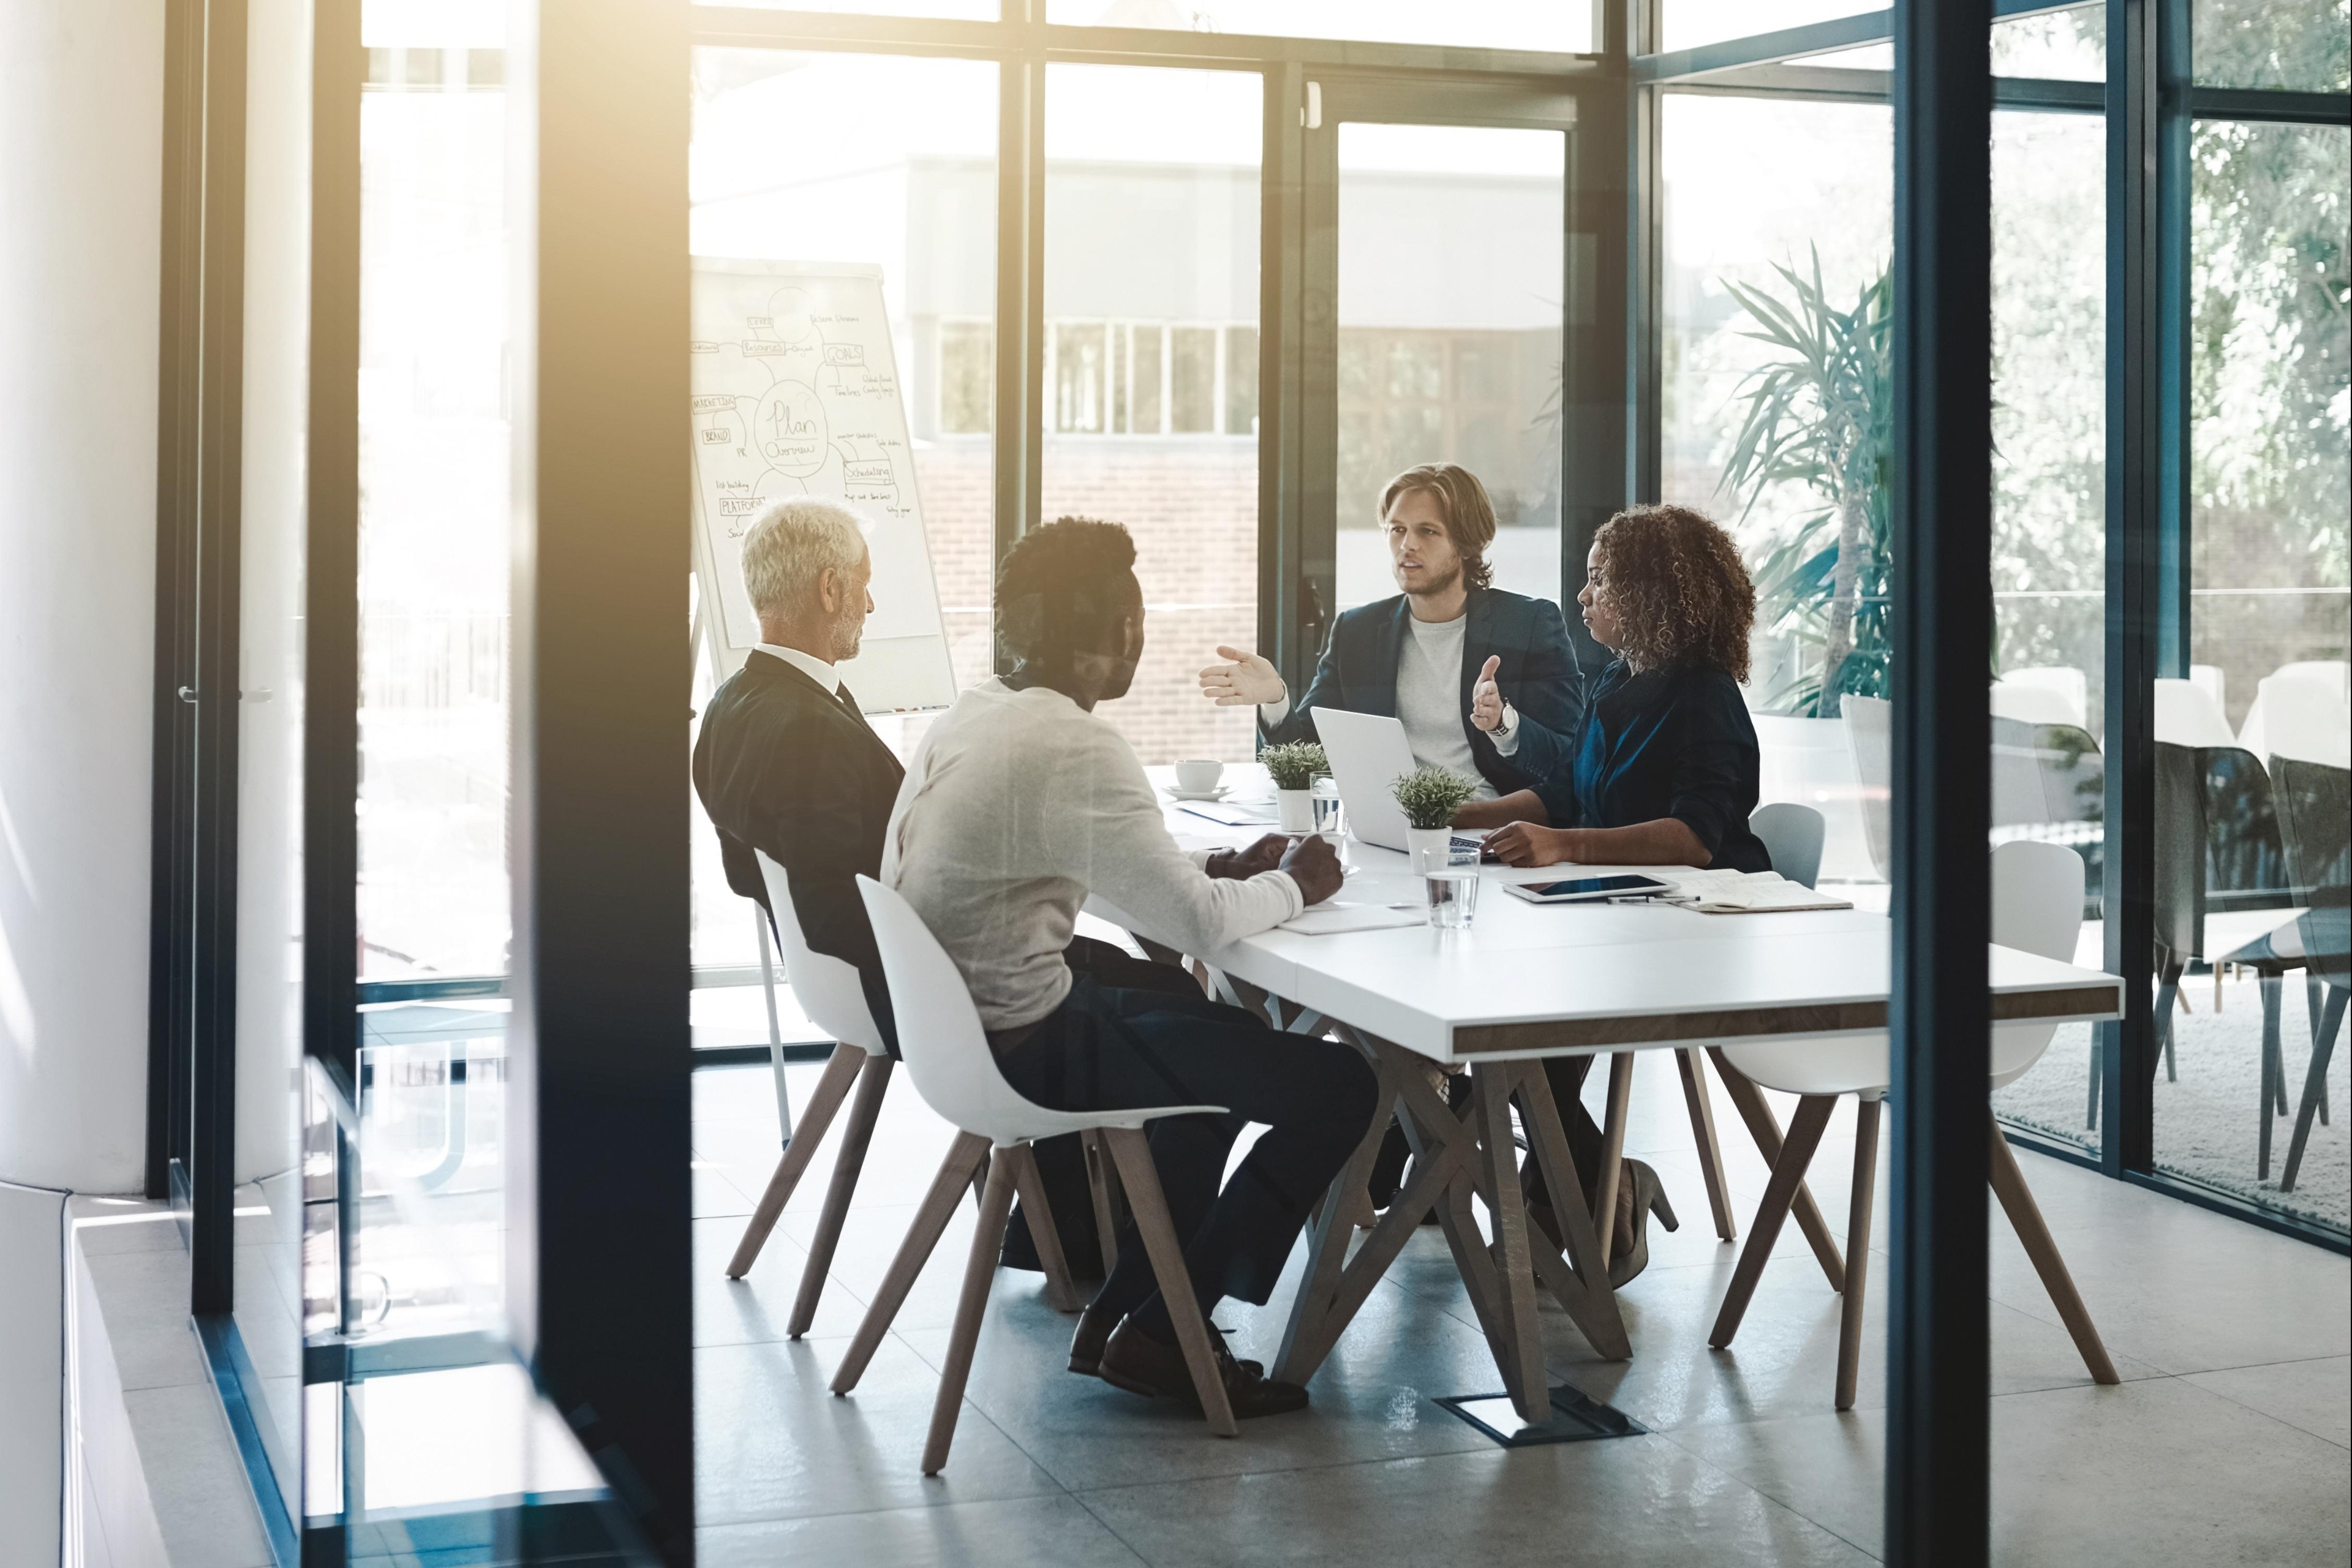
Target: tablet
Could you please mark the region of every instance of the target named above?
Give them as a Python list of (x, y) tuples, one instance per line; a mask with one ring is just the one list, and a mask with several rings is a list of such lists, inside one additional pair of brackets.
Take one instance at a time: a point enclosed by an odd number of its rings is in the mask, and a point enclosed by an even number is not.
[(1522, 884), (1506, 883), (1506, 891), (1534, 903), (1547, 904), (1626, 899), (1652, 898), (1674, 892), (1673, 885), (1646, 876), (1622, 874)]

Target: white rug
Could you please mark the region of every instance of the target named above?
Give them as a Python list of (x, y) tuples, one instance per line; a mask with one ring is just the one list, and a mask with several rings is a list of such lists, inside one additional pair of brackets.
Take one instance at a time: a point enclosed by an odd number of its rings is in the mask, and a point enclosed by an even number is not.
[[(2155, 1155), (2159, 1169), (2345, 1230), (2352, 1227), (2352, 1052), (2340, 1034), (2330, 1063), (2327, 1124), (2315, 1119), (2294, 1192), (2277, 1190), (2311, 1055), (2311, 1028), (2302, 975), (2290, 973), (2282, 989), (2281, 1032), (2289, 1112), (2271, 1119), (2273, 1154), (2268, 1180), (2256, 1177), (2262, 1019), (2258, 984), (2252, 976), (2223, 982), (2219, 1011), (2210, 976), (2190, 976), (2181, 989), (2192, 1010), (2174, 1015), (2178, 1081), (2168, 1081), (2159, 1069), (2155, 1087)], [(1994, 1097), (1995, 1108), (2005, 1119), (2095, 1151), (2100, 1139), (2084, 1127), (2090, 1058), (2090, 1026), (2064, 1026), (2036, 1068)]]

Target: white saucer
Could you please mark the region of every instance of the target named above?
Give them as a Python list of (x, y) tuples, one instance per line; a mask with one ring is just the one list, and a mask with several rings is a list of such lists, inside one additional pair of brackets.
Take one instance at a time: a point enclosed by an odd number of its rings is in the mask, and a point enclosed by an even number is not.
[(1207, 792), (1188, 792), (1173, 785), (1164, 786), (1168, 795), (1176, 801), (1200, 803), (1219, 801), (1231, 793), (1232, 786), (1221, 784)]

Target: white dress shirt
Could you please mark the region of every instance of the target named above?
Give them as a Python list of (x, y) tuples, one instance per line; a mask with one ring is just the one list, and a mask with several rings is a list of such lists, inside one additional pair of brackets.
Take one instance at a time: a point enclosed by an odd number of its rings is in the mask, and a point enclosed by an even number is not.
[(1165, 826), (1161, 805), (1129, 743), (1104, 720), (1048, 687), (1013, 688), (994, 677), (968, 690), (929, 729), (907, 771), (886, 834), (880, 880), (905, 896), (962, 973), (984, 1027), (997, 1032), (1029, 1025), (1055, 1011), (1074, 984), (1064, 955), (1086, 897), (1097, 891), (1156, 938), (1190, 953), (1205, 954), (1297, 915), (1305, 903), (1293, 879), (1277, 869), (1238, 880), (1206, 876), (1207, 853), (1181, 850)]
[(755, 646), (756, 650), (783, 660), (808, 676), (828, 694), (837, 696), (841, 680), (836, 666), (797, 648), (761, 643)]

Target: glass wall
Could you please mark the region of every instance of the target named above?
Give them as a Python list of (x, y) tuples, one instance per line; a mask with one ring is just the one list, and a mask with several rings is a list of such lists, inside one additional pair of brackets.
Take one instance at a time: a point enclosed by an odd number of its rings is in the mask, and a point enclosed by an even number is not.
[[(1808, 805), (1825, 814), (1822, 879), (1857, 884), (1858, 901), (1884, 903), (1886, 779), (1860, 774), (1837, 707), (1819, 696), (1835, 616), (1844, 619), (1840, 689), (1874, 697), (1885, 694), (1885, 510), (1880, 473), (1891, 416), (1891, 346), (1885, 284), (1892, 250), (1891, 112), (1884, 106), (1668, 94), (1662, 106), (1663, 231), (1661, 500), (1714, 515), (1738, 539), (1759, 589), (1753, 672), (1747, 692), (1763, 750), (1762, 799)], [(1806, 450), (1805, 461), (1765, 469), (1741, 459), (1742, 437), (1761, 421)], [(1773, 367), (1802, 363), (1815, 338), (1839, 345), (1837, 376), (1799, 375), (1783, 413)], [(1845, 503), (1854, 507), (1855, 573), (1843, 605), (1832, 563)]]
[[(877, 266), (904, 395), (919, 497), (958, 686), (992, 671), (990, 606), (994, 547), (992, 428), (996, 232), (997, 68), (986, 62), (711, 47), (694, 53), (694, 140), (690, 150), (691, 245), (696, 258), (852, 263)], [(755, 908), (728, 889), (713, 831), (695, 804), (695, 963), (701, 968), (751, 966), (759, 961)], [(696, 999), (699, 1040), (711, 1045), (766, 1041), (764, 1009), (756, 989)], [(696, 708), (729, 672), (713, 668), (707, 646), (698, 651)], [(885, 739), (906, 747), (925, 721), (875, 720)]]
[(1257, 638), (1260, 157), (1263, 132), (1262, 79), (1255, 73), (1055, 64), (1046, 72), (1043, 520), (1074, 514), (1123, 522), (1134, 536), (1149, 617), (1145, 652), (1129, 695), (1100, 710), (1150, 764), (1197, 756), (1245, 762), (1255, 750), (1250, 710), (1215, 707), (1202, 699), (1196, 675), (1222, 646), (1252, 647)]
[[(2167, 1010), (2168, 1050), (2155, 1086), (2155, 1154), (2159, 1168), (2342, 1230), (2352, 1226), (2352, 1183), (2344, 1156), (2347, 1073), (2311, 1071), (2326, 989), (2308, 979), (2329, 967), (2316, 955), (2343, 950), (2345, 769), (2352, 763), (2346, 671), (2352, 626), (2346, 530), (2352, 514), (2352, 383), (2347, 383), (2347, 132), (2341, 127), (2204, 121), (2194, 127), (2189, 170), (2189, 680), (2160, 682), (2158, 703), (2159, 819), (2171, 803), (2179, 830), (2159, 837), (2158, 856), (2190, 867), (2176, 899), (2159, 865), (2158, 925), (2168, 963), (2180, 971)], [(2342, 82), (2343, 22), (2337, 15), (2332, 58), (2296, 22), (2328, 7), (2221, 7), (2199, 8), (2199, 73), (2263, 87)]]
[(1338, 605), (1343, 609), (1395, 593), (1377, 500), (1387, 479), (1408, 466), (1455, 462), (1480, 475), (1496, 507), (1499, 532), (1488, 553), (1496, 586), (1557, 601), (1560, 592), (1560, 396), (1563, 343), (1566, 134), (1559, 131), (1345, 122), (1339, 127)]
[(1046, 19), (1053, 24), (1152, 28), (1579, 53), (1592, 48), (1591, 6), (1547, 0), (1475, 0), (1472, 3), (1435, 8), (1418, 0), (1047, 0)]

